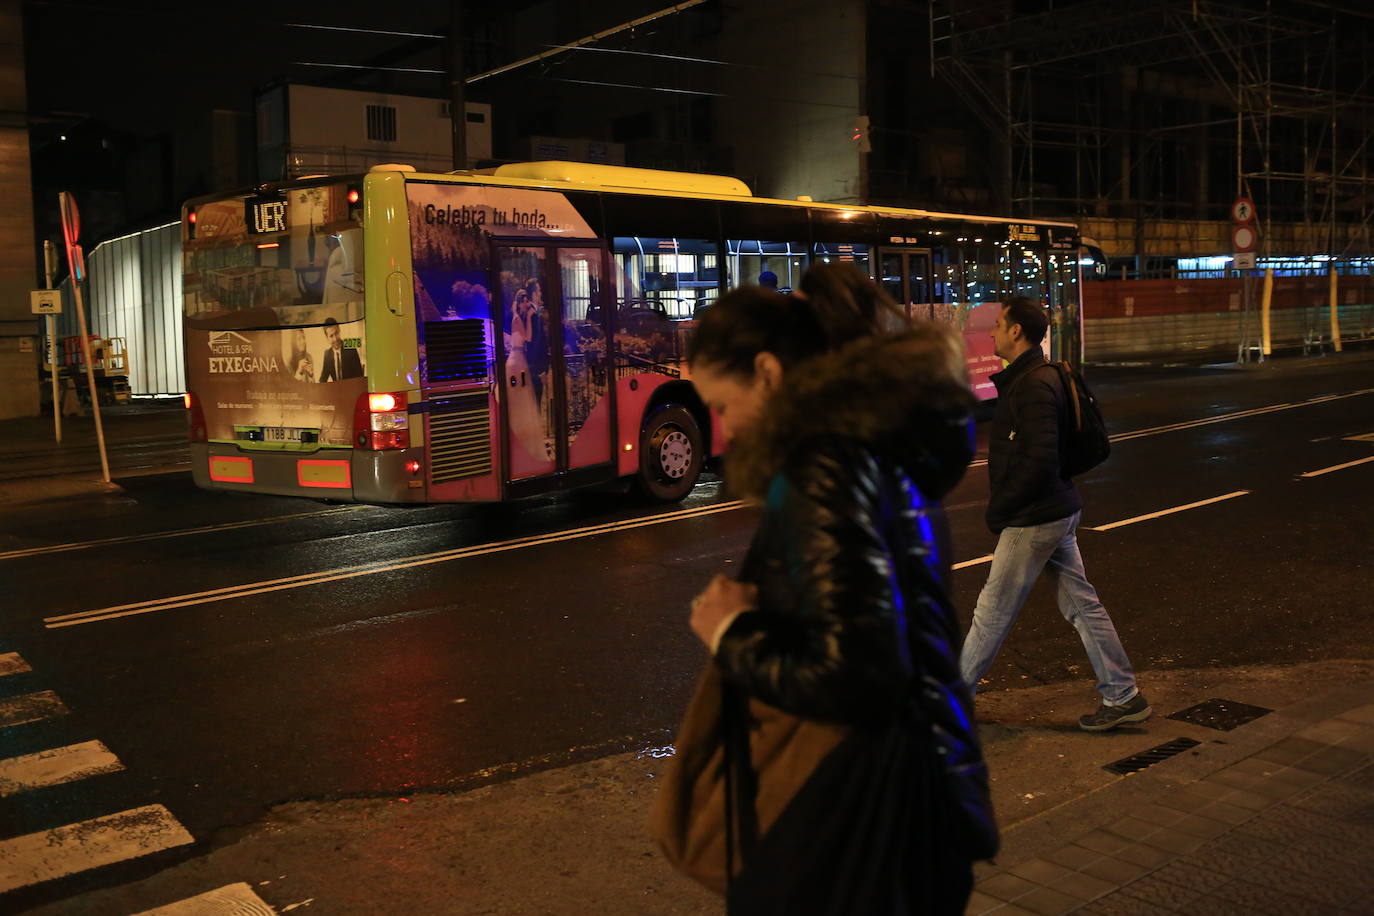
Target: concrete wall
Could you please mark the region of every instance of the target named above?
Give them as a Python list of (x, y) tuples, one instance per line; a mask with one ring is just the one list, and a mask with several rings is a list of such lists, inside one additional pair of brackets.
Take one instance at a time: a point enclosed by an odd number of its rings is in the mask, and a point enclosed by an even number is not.
[(851, 135), (855, 117), (863, 112), (863, 92), (865, 15), (863, 3), (814, 0), (760, 0), (730, 6), (721, 36), (721, 59), (738, 64), (727, 69), (724, 98), (719, 100), (719, 142), (734, 147), (734, 173), (756, 184), (755, 195), (788, 199), (807, 194), (817, 201), (864, 203), (862, 155)]
[(39, 408), (37, 324), (30, 310), (29, 292), (36, 284), (36, 262), (31, 183), (21, 3), (17, 0), (0, 0), (0, 198), (5, 204), (0, 210), (0, 419), (37, 414)]

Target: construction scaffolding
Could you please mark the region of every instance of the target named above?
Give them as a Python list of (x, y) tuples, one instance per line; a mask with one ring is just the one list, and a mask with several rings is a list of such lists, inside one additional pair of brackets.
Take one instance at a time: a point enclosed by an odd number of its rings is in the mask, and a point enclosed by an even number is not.
[(1159, 276), (1179, 258), (1231, 254), (1229, 205), (1242, 194), (1254, 200), (1259, 210), (1259, 256), (1318, 256), (1343, 261), (1370, 254), (1374, 200), (1369, 141), (1374, 128), (1374, 85), (1371, 81), (1374, 10), (1353, 3), (1288, 0), (1224, 3), (1206, 0), (1038, 0), (930, 0), (930, 74), (943, 78), (998, 146), (993, 197), (1010, 213), (1028, 216), (1072, 216), (1131, 277)]

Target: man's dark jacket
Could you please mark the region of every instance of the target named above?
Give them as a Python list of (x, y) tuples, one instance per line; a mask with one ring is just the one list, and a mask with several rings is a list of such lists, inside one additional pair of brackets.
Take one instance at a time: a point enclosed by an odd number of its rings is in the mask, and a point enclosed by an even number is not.
[[(323, 363), (319, 378), (321, 383), (337, 380), (361, 377), (363, 372), (360, 356), (356, 349), (343, 348), (337, 351), (327, 348), (323, 356)], [(335, 371), (335, 360), (336, 352), (339, 358), (338, 372)]]
[(1023, 353), (1006, 368), (990, 377), (998, 392), (998, 404), (990, 427), (988, 464), (991, 492), (986, 515), (987, 524), (995, 534), (1008, 527), (1034, 526), (1069, 517), (1083, 507), (1074, 483), (1062, 475), (1060, 455), (1064, 392), (1057, 372), (1048, 368), (1039, 346)]

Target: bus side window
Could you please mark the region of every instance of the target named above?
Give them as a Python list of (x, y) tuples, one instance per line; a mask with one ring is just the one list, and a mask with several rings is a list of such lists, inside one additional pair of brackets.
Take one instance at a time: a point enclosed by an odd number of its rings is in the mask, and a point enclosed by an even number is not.
[(813, 247), (813, 262), (830, 262), (835, 261), (851, 264), (867, 275), (872, 276), (870, 248), (867, 244), (842, 242), (816, 242)]
[(696, 311), (715, 301), (721, 292), (720, 267), (717, 243), (713, 240), (646, 237), (614, 237), (613, 244), (616, 272), (617, 307), (622, 315), (655, 315), (666, 319), (683, 320), (692, 318)]
[(731, 288), (746, 285), (756, 285), (775, 288), (785, 293), (797, 288), (807, 265), (807, 246), (805, 242), (783, 242), (746, 239), (726, 239), (728, 283)]

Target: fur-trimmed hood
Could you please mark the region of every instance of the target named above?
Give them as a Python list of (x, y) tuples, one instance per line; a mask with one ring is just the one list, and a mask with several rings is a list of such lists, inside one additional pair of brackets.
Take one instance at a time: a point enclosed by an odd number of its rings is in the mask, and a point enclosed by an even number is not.
[(860, 340), (840, 350), (811, 359), (788, 370), (783, 388), (770, 399), (754, 426), (737, 434), (727, 454), (727, 479), (732, 491), (743, 498), (761, 499), (774, 475), (808, 442), (831, 436), (862, 442), (878, 454), (900, 464), (928, 499), (940, 499), (960, 481), (973, 454), (973, 407), (976, 401), (969, 387), (963, 345), (958, 333), (945, 324), (923, 323), (897, 335)]

